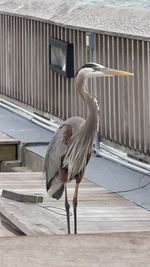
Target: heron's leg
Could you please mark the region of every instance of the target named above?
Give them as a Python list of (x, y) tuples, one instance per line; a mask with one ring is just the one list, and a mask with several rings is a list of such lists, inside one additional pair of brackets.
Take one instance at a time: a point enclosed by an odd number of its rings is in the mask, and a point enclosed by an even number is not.
[(74, 234), (77, 234), (77, 211), (78, 199), (78, 195), (79, 183), (81, 182), (83, 175), (83, 171), (82, 173), (76, 176), (76, 183), (74, 195), (73, 199), (73, 203), (74, 219)]
[(74, 234), (77, 234), (77, 204), (78, 204), (77, 200), (78, 196), (78, 191), (79, 185), (80, 184), (76, 183), (74, 196), (73, 201), (73, 205), (74, 219)]
[(70, 210), (70, 206), (68, 201), (67, 190), (67, 182), (64, 183), (65, 195), (65, 207), (66, 211), (67, 221), (68, 234), (70, 234), (70, 212), (69, 214)]
[(67, 221), (68, 234), (70, 234), (70, 206), (68, 200), (67, 192), (67, 188), (68, 174), (65, 168), (60, 168), (60, 175), (62, 179), (63, 184), (64, 182), (65, 197), (65, 207), (66, 211)]

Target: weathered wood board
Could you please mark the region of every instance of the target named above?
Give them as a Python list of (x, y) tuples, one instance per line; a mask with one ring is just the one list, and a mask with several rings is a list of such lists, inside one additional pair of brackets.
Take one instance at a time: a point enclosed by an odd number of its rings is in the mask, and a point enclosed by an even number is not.
[[(25, 234), (29, 236), (43, 235), (62, 234), (63, 234), (65, 229), (65, 225), (59, 223), (59, 222), (56, 217), (51, 214), (46, 210), (35, 204), (27, 203), (22, 203), (11, 200), (6, 199), (1, 197), (0, 202), (0, 212), (10, 221)], [(57, 225), (57, 228), (54, 226)]]
[(43, 196), (30, 194), (24, 194), (16, 192), (15, 192), (8, 190), (3, 190), (2, 193), (2, 197), (5, 198), (21, 202), (36, 203), (42, 203), (43, 201)]
[(14, 145), (7, 145), (9, 144), (5, 145), (1, 145), (0, 143), (0, 161), (4, 161), (15, 160), (17, 159), (17, 152), (16, 145), (12, 144)]
[(5, 218), (1, 213), (0, 215), (0, 237), (9, 237), (21, 235), (20, 230), (13, 225), (11, 224), (13, 223), (9, 222), (7, 218)]
[[(59, 201), (49, 198), (45, 190), (45, 182), (42, 178), (42, 174), (33, 172), (29, 173), (0, 173), (0, 186), (1, 190), (6, 189), (14, 190), (21, 193), (30, 193), (43, 195), (44, 199), (43, 203), (37, 204), (22, 203), (11, 200), (0, 198), (0, 212), (22, 231), (27, 235), (39, 235), (66, 234), (67, 232), (65, 211), (64, 208), (64, 195)], [(133, 232), (150, 231), (150, 213), (142, 208), (124, 198), (101, 187), (83, 178), (79, 191), (78, 218), (78, 233), (85, 234), (89, 234), (121, 232)], [(70, 212), (72, 213), (72, 199), (74, 192), (75, 183), (71, 182), (68, 186), (68, 195), (71, 208)], [(71, 232), (73, 232), (73, 216), (71, 216)]]
[(16, 140), (9, 136), (5, 134), (0, 132), (0, 161), (4, 161), (15, 160), (17, 159), (17, 146), (19, 143), (20, 142)]

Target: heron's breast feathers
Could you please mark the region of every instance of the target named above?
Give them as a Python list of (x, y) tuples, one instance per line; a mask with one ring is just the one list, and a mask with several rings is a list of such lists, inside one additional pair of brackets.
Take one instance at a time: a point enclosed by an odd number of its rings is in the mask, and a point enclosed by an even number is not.
[(68, 180), (72, 179), (73, 178), (78, 174), (82, 172), (85, 168), (87, 164), (89, 156), (91, 153), (92, 143), (92, 139), (86, 138), (86, 137), (79, 134), (78, 135), (78, 130), (71, 138), (70, 142), (68, 146), (67, 152), (63, 159), (62, 165), (63, 169), (67, 167), (68, 171)]

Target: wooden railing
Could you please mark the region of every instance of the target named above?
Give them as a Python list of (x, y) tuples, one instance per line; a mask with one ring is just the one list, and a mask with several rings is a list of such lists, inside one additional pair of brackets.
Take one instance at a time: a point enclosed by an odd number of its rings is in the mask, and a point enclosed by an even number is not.
[(150, 52), (150, 44), (149, 40), (125, 35), (109, 34), (92, 30), (94, 39), (94, 49), (89, 49), (86, 45), (86, 40), (87, 30), (80, 28), (73, 28), (46, 22), (39, 21), (5, 14), (0, 14), (0, 94), (8, 97), (11, 101), (15, 100), (19, 103), (25, 104), (40, 112), (53, 115), (64, 120), (71, 116), (77, 115), (85, 117), (87, 112), (84, 104), (76, 92), (74, 79), (68, 79), (50, 70), (49, 65), (49, 38), (53, 37), (61, 40), (68, 41), (74, 44), (74, 59), (75, 71), (82, 65), (89, 61), (97, 62), (110, 67), (126, 70), (134, 73), (134, 77), (126, 78), (103, 78), (89, 81), (89, 89), (92, 94), (95, 94), (100, 105), (100, 134), (104, 138), (144, 153), (150, 154)]

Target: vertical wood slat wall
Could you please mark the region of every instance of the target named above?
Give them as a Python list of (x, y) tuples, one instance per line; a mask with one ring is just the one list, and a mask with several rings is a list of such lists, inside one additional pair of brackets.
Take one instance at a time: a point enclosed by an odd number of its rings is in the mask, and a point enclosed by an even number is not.
[(109, 67), (117, 68), (130, 71), (134, 73), (134, 77), (124, 78), (122, 77), (94, 79), (89, 82), (89, 89), (90, 93), (95, 94), (100, 105), (100, 132), (102, 137), (112, 141), (150, 155), (150, 42), (138, 39), (133, 39), (126, 37), (113, 36), (101, 33), (94, 33), (94, 49), (91, 50), (86, 47), (86, 30), (69, 28), (48, 23), (25, 18), (17, 17), (4, 14), (0, 14), (0, 94), (16, 100), (20, 103), (26, 104), (39, 111), (54, 115), (62, 119), (77, 115), (86, 117), (87, 111), (82, 99), (77, 95), (74, 83), (74, 79), (68, 79), (53, 72), (49, 68), (49, 38), (51, 37), (70, 42), (74, 44), (74, 61), (75, 71), (82, 65), (89, 61), (97, 62)]

